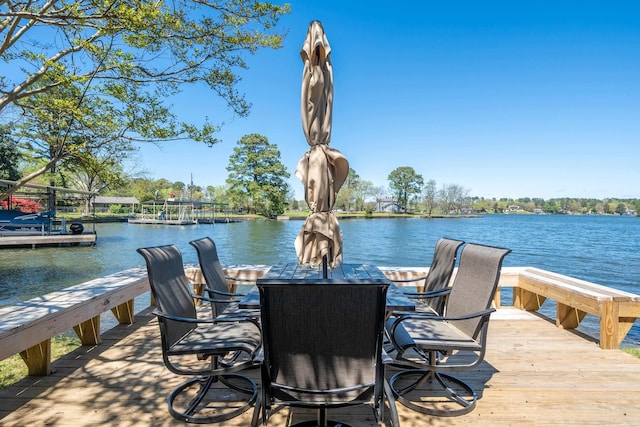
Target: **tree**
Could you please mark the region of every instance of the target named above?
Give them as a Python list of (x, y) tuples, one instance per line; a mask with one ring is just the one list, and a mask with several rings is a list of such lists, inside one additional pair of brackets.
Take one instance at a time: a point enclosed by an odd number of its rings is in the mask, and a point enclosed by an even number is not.
[(17, 148), (17, 144), (11, 136), (10, 132), (11, 124), (7, 125), (0, 125), (0, 179), (16, 181), (20, 178), (19, 164), (21, 159), (21, 155)]
[[(236, 89), (239, 80), (238, 71), (247, 67), (243, 55), (265, 48), (280, 48), (284, 35), (274, 29), (280, 17), (289, 12), (289, 7), (251, 0), (232, 0), (217, 2), (178, 0), (171, 2), (98, 2), (83, 0), (74, 2), (29, 0), (24, 2), (2, 2), (0, 13), (0, 59), (10, 64), (12, 72), (0, 79), (0, 113), (9, 108), (17, 109), (15, 113), (30, 122), (20, 130), (50, 150), (43, 151), (50, 163), (36, 173), (42, 174), (62, 159), (83, 149), (85, 145), (95, 143), (93, 127), (110, 118), (100, 129), (98, 142), (146, 141), (157, 142), (191, 138), (211, 145), (217, 142), (214, 133), (218, 128), (207, 121), (197, 124), (181, 122), (166, 102), (186, 85), (204, 84), (225, 101), (235, 115), (246, 116), (250, 105)], [(26, 183), (33, 175), (20, 180)]]
[(458, 215), (461, 211), (461, 210), (469, 205), (468, 190), (461, 186), (455, 184), (443, 185), (443, 186), (439, 193), (440, 203), (445, 213), (455, 212)]
[(622, 215), (626, 213), (627, 212), (627, 208), (625, 204), (623, 203), (619, 203), (616, 207), (614, 212), (620, 215)]
[(373, 211), (374, 204), (370, 199), (368, 203), (366, 198), (372, 197), (372, 195), (375, 191), (373, 182), (368, 180), (361, 180), (358, 187), (356, 197), (356, 209), (360, 211), (365, 210), (370, 213)]
[(287, 207), (287, 201), (288, 185), (285, 181), (290, 175), (280, 160), (280, 152), (275, 144), (270, 144), (265, 136), (257, 134), (247, 134), (240, 139), (231, 156), (227, 168), (229, 175), (226, 181), (230, 187), (228, 191), (233, 202), (241, 206), (245, 206), (247, 211), (261, 214), (270, 217), (283, 214)]
[(390, 184), (390, 188), (395, 191), (397, 200), (401, 208), (406, 212), (407, 207), (410, 195), (419, 194), (423, 185), (423, 177), (415, 172), (415, 170), (411, 167), (405, 166), (397, 168), (389, 174), (388, 179)]
[(349, 170), (347, 178), (343, 184), (337, 196), (337, 199), (335, 205), (343, 208), (347, 212), (351, 211), (353, 205), (356, 201), (358, 190), (360, 183), (360, 178), (353, 168), (349, 168)]
[(432, 213), (438, 203), (436, 181), (432, 179), (427, 182), (424, 188), (424, 201), (427, 215), (430, 217), (432, 216)]
[(381, 211), (382, 209), (381, 204), (381, 200), (386, 196), (387, 192), (387, 190), (382, 186), (372, 186), (369, 190), (369, 194), (375, 201), (376, 205), (376, 209), (377, 211)]
[[(126, 177), (122, 172), (122, 168), (118, 160), (119, 154), (110, 155), (104, 154), (100, 156), (79, 155), (65, 161), (65, 172), (62, 173), (65, 187), (69, 186), (80, 190), (98, 193), (110, 187), (114, 188), (118, 188), (124, 185)], [(85, 201), (84, 214), (88, 215), (90, 208), (90, 197), (86, 197)]]

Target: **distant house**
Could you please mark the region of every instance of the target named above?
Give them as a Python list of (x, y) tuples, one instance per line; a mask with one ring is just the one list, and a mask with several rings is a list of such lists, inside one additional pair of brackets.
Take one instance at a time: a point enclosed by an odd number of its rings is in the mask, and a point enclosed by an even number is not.
[(398, 203), (394, 198), (379, 198), (381, 199), (376, 199), (377, 207), (376, 211), (380, 212), (395, 213), (399, 213), (403, 211), (402, 207)]
[(96, 212), (109, 212), (111, 205), (129, 206), (132, 212), (134, 211), (136, 206), (140, 203), (137, 198), (133, 197), (120, 197), (100, 196), (96, 196), (93, 201), (93, 205)]

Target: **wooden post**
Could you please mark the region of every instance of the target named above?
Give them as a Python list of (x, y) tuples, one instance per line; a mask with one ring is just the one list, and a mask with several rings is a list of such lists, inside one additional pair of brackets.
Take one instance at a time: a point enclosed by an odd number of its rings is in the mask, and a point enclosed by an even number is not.
[(539, 295), (521, 288), (515, 288), (514, 291), (514, 306), (521, 309), (529, 311), (537, 311), (542, 305), (546, 299), (546, 297)]
[(52, 373), (51, 360), (51, 339), (48, 339), (24, 351), (20, 352), (20, 355), (28, 368), (28, 375), (35, 376), (45, 376)]
[(618, 305), (612, 301), (605, 301), (600, 303), (600, 347), (604, 349), (616, 349), (619, 345), (618, 339), (619, 335), (618, 324)]
[(129, 300), (124, 303), (112, 308), (111, 310), (114, 315), (120, 324), (134, 324), (134, 300)]
[(96, 345), (101, 343), (100, 335), (100, 316), (98, 315), (73, 327), (76, 333), (81, 341), (82, 345)]
[(567, 329), (573, 329), (577, 328), (581, 321), (583, 320), (587, 313), (570, 306), (563, 304), (558, 302), (556, 306), (556, 326), (560, 328)]

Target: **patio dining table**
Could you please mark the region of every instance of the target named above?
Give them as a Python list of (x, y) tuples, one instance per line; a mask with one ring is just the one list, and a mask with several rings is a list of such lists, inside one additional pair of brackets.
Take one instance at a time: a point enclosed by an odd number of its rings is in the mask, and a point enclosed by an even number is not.
[[(302, 280), (307, 281), (311, 280), (326, 281), (337, 280), (341, 281), (348, 280), (379, 280), (388, 282), (390, 285), (387, 292), (386, 307), (388, 312), (399, 310), (404, 311), (415, 311), (415, 302), (409, 298), (389, 279), (376, 266), (364, 264), (341, 264), (328, 271), (328, 277), (324, 280), (321, 266), (313, 267), (308, 265), (295, 263), (273, 265), (265, 276), (257, 280), (258, 284), (263, 280), (278, 280), (295, 282)], [(254, 287), (238, 302), (239, 308), (260, 309), (260, 297), (258, 289)]]

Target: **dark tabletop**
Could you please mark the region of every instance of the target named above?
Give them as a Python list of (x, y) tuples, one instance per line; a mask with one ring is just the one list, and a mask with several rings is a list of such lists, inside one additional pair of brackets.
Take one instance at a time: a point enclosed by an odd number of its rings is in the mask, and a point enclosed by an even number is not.
[[(404, 295), (401, 289), (396, 286), (375, 266), (363, 264), (342, 264), (333, 269), (329, 269), (327, 279), (376, 279), (389, 281), (390, 285), (387, 292), (387, 310), (391, 311), (396, 310), (410, 311), (415, 310), (415, 305), (413, 301)], [(286, 264), (280, 264), (272, 266), (265, 276), (258, 280), (286, 280), (315, 279), (322, 280), (323, 273), (321, 267), (312, 267), (295, 263), (290, 263)], [(239, 303), (239, 308), (247, 308), (256, 309), (260, 307), (260, 298), (257, 288), (253, 288)]]

